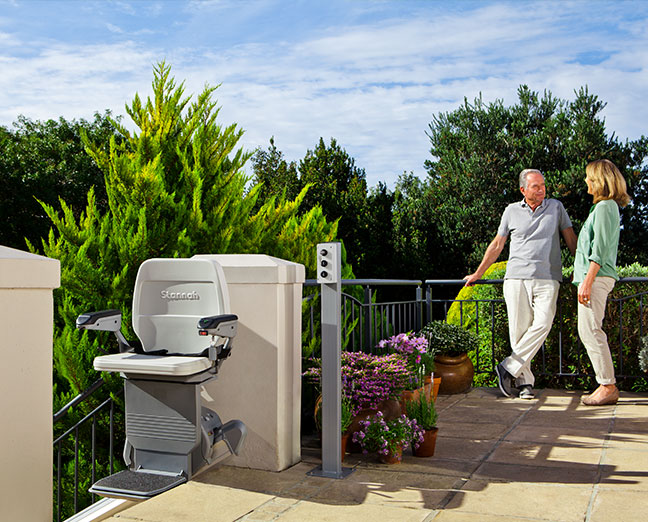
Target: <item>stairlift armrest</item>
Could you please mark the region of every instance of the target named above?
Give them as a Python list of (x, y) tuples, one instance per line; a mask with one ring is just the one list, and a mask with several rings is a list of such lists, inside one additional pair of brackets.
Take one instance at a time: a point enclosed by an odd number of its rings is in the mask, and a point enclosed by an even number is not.
[(117, 338), (120, 348), (120, 352), (124, 352), (131, 348), (128, 342), (124, 337), (121, 331), (122, 311), (115, 309), (105, 310), (93, 312), (87, 312), (82, 314), (77, 317), (76, 324), (77, 329), (105, 331), (113, 332)]
[(233, 314), (225, 314), (223, 315), (212, 316), (201, 318), (198, 322), (198, 333), (202, 336), (223, 337), (231, 339), (231, 338), (235, 337), (237, 330), (238, 317)]
[(87, 312), (79, 315), (76, 321), (76, 325), (77, 329), (81, 329), (107, 331), (115, 332), (120, 330), (121, 324), (122, 314), (120, 310), (112, 309), (110, 310), (106, 310), (94, 312)]

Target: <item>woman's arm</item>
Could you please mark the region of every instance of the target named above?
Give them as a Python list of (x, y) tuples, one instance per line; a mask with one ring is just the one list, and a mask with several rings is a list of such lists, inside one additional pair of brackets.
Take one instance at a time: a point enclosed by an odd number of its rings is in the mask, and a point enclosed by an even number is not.
[(580, 284), (578, 288), (578, 302), (584, 305), (588, 305), (590, 303), (591, 295), (591, 291), (592, 285), (601, 267), (602, 266), (593, 261), (590, 261), (590, 265), (587, 273), (584, 279)]

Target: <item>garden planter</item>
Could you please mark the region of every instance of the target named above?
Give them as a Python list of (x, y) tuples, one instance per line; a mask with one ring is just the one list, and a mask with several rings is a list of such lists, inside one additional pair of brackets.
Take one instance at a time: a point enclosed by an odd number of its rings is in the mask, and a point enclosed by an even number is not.
[(438, 433), (438, 428), (434, 427), (429, 430), (426, 430), (424, 434), (424, 439), (421, 443), (418, 448), (413, 448), (413, 452), (414, 456), (419, 457), (430, 457), (434, 455), (436, 441)]
[(425, 392), (431, 401), (435, 402), (438, 394), (442, 378), (434, 373), (433, 375), (425, 375)]
[(400, 410), (399, 414), (406, 414), (406, 403), (409, 401), (417, 401), (420, 395), (425, 393), (425, 387), (423, 387), (413, 390), (404, 390), (401, 392), (400, 405)]
[(474, 373), (474, 368), (472, 362), (465, 352), (457, 356), (437, 355), (435, 358), (435, 374), (442, 378), (439, 389), (439, 394), (453, 394), (462, 393), (468, 390), (471, 386)]
[(442, 380), (441, 376), (439, 376), (435, 375), (433, 379), (433, 388), (432, 401), (436, 401), (439, 391)]
[(402, 455), (403, 449), (399, 448), (393, 452), (389, 452), (387, 455), (379, 454), (379, 458), (380, 462), (387, 464), (398, 464), (402, 462)]
[(341, 461), (343, 462), (345, 458), (346, 449), (350, 436), (347, 432), (341, 436)]

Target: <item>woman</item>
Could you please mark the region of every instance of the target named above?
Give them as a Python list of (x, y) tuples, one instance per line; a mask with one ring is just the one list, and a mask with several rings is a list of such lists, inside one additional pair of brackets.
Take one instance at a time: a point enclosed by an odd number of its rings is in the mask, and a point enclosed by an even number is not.
[(580, 338), (586, 349), (593, 366), (599, 386), (593, 393), (582, 398), (584, 404), (593, 406), (615, 404), (619, 397), (611, 354), (602, 325), (607, 298), (617, 280), (616, 265), (620, 226), (619, 206), (625, 206), (630, 200), (623, 176), (611, 161), (603, 159), (588, 164), (586, 168), (586, 180), (588, 191), (593, 197), (594, 205), (579, 235), (574, 264), (574, 284), (578, 286), (578, 330)]

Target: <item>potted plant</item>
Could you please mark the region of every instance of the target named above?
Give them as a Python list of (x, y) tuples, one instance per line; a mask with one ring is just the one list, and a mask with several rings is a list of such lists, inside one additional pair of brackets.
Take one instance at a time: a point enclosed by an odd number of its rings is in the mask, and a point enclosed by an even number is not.
[(347, 443), (349, 436), (349, 429), (353, 420), (353, 405), (350, 399), (343, 395), (341, 399), (341, 460), (344, 461)]
[[(398, 354), (405, 358), (408, 370), (411, 372), (410, 384), (405, 389), (402, 394), (401, 401), (401, 408), (403, 413), (405, 413), (405, 404), (408, 400), (412, 400), (425, 390), (426, 376), (429, 384), (432, 376), (428, 372), (432, 371), (434, 363), (433, 359), (428, 352), (428, 342), (426, 338), (422, 336), (416, 336), (411, 332), (398, 334), (387, 339), (381, 340), (378, 344), (378, 348), (382, 349), (386, 349), (393, 353)], [(428, 384), (427, 393), (429, 394), (430, 389)]]
[(413, 446), (413, 454), (418, 457), (430, 457), (434, 455), (435, 446), (438, 429), (436, 425), (438, 415), (434, 406), (434, 402), (424, 395), (420, 395), (417, 400), (409, 401), (406, 405), (407, 417), (416, 421), (417, 425), (423, 430), (423, 437), (418, 446)]
[(477, 350), (478, 346), (478, 339), (474, 334), (460, 326), (441, 321), (431, 321), (418, 333), (427, 339), (430, 349), (435, 355), (436, 373), (440, 375), (442, 379), (438, 393), (447, 394), (462, 393), (470, 388), (474, 372), (474, 366), (466, 353)]
[(382, 412), (378, 412), (373, 417), (360, 422), (360, 429), (353, 436), (353, 441), (360, 445), (364, 453), (376, 452), (384, 463), (399, 463), (402, 459), (402, 451), (404, 447), (411, 445), (418, 447), (423, 438), (423, 430), (418, 426), (417, 422), (404, 415), (390, 421), (386, 421)]

